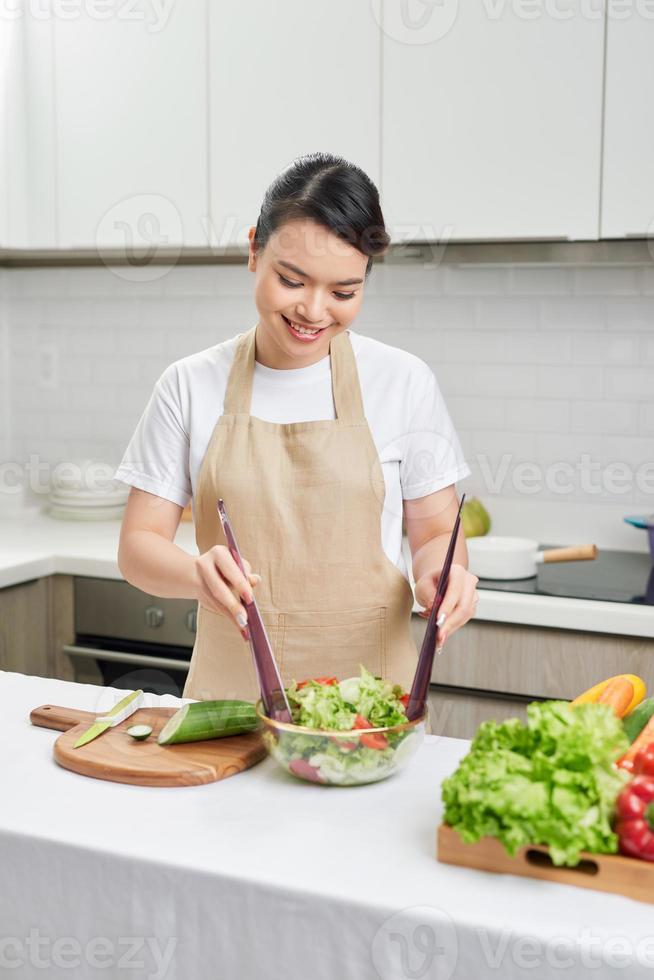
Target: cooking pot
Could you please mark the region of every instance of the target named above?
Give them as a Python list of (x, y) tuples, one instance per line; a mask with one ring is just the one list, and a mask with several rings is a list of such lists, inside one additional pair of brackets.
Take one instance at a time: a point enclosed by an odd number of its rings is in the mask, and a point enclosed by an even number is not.
[(468, 548), (470, 570), (480, 578), (503, 580), (511, 580), (531, 578), (537, 575), (538, 565), (543, 562), (557, 562), (596, 559), (597, 547), (591, 544), (544, 550), (539, 550), (538, 542), (527, 538), (503, 536), (480, 536), (465, 540)]

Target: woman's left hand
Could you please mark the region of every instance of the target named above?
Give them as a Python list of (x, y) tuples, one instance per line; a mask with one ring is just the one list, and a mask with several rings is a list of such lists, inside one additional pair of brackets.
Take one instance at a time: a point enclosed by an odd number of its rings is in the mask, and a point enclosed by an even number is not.
[[(475, 615), (478, 598), (476, 587), (479, 578), (460, 564), (452, 563), (447, 588), (439, 609), (438, 618), (445, 617), (438, 635), (438, 650), (441, 650), (447, 638)], [(415, 594), (417, 602), (426, 608), (418, 614), (428, 619), (435, 598), (439, 575), (425, 574), (415, 583)]]

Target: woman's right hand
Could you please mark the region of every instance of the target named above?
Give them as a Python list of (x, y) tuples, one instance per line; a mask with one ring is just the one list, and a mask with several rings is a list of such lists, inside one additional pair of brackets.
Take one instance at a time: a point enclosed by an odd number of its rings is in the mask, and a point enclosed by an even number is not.
[(203, 554), (195, 558), (195, 574), (196, 598), (205, 608), (232, 618), (244, 639), (248, 640), (247, 627), (247, 615), (243, 602), (253, 602), (253, 589), (261, 579), (258, 575), (252, 573), (250, 563), (243, 557), (243, 562), (247, 575), (242, 573), (226, 545), (215, 545)]

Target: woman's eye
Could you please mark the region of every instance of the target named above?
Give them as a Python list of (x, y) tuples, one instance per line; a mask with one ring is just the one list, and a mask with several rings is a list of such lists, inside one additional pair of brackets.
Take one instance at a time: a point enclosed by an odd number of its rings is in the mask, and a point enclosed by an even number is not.
[(281, 282), (286, 286), (293, 288), (297, 288), (301, 287), (302, 283), (293, 282), (289, 280), (281, 274), (278, 274)]
[[(303, 284), (299, 282), (295, 282), (288, 279), (280, 273), (277, 273), (282, 284), (290, 288), (301, 288)], [(335, 292), (334, 294), (337, 299), (342, 300), (350, 300), (357, 294), (354, 292), (347, 293), (339, 292)]]

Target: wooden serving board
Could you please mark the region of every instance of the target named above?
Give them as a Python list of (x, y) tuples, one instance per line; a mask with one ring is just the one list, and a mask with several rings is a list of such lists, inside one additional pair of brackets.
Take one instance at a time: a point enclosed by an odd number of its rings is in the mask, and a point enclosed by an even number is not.
[(574, 885), (579, 887), (619, 894), (644, 902), (654, 903), (654, 863), (619, 855), (606, 855), (583, 852), (581, 862), (575, 867), (556, 867), (551, 862), (546, 846), (532, 845), (521, 848), (513, 859), (508, 855), (500, 841), (494, 838), (486, 837), (472, 844), (463, 841), (456, 830), (442, 823), (438, 828), (437, 839), (437, 857), (440, 862), (497, 873), (505, 873)]
[[(188, 786), (208, 783), (232, 776), (256, 764), (264, 758), (266, 750), (259, 733), (255, 732), (218, 739), (166, 746), (157, 745), (156, 737), (163, 725), (176, 712), (175, 708), (140, 708), (120, 724), (107, 730), (87, 744), (74, 750), (73, 745), (79, 737), (95, 720), (96, 713), (47, 704), (31, 710), (30, 717), (31, 724), (64, 732), (54, 742), (54, 758), (59, 765), (82, 775), (124, 783), (148, 786)], [(146, 724), (152, 727), (153, 733), (145, 741), (136, 741), (125, 730), (134, 724)]]

